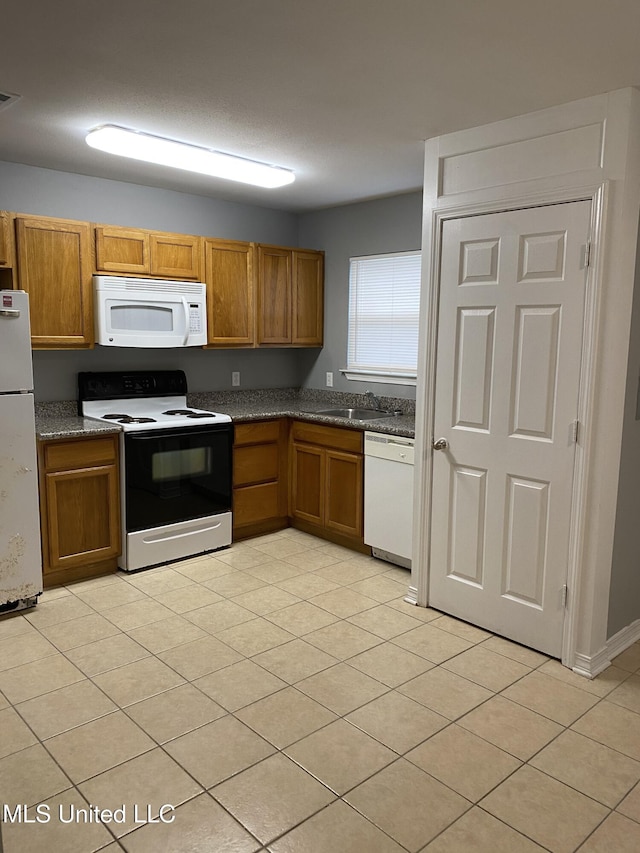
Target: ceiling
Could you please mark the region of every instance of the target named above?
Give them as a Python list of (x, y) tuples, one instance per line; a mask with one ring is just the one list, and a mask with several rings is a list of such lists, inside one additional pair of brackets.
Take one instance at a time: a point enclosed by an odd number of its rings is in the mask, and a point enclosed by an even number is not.
[[(408, 191), (421, 187), (423, 139), (627, 86), (640, 85), (640, 0), (331, 0), (109, 0), (108, 4), (79, 0), (22, 0), (3, 5), (0, 57), (0, 91), (21, 94), (21, 99), (0, 111), (0, 159), (299, 212)], [(297, 182), (279, 189), (267, 190), (140, 163), (90, 149), (83, 140), (88, 129), (104, 123), (117, 124), (294, 169)]]

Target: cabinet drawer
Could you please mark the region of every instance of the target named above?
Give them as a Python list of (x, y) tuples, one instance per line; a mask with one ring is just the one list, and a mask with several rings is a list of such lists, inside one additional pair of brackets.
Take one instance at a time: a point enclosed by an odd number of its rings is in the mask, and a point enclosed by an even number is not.
[(235, 447), (234, 451), (233, 464), (233, 486), (241, 486), (256, 483), (261, 483), (278, 480), (279, 471), (279, 444), (275, 443)]
[(363, 448), (363, 433), (358, 430), (353, 430), (336, 427), (331, 427), (300, 421), (293, 421), (292, 436), (293, 440), (354, 452), (361, 453)]
[(235, 425), (235, 434), (234, 445), (236, 446), (278, 441), (280, 433), (280, 420), (272, 420), (268, 421), (249, 423), (243, 423)]
[(279, 483), (266, 483), (234, 490), (233, 509), (233, 516), (234, 528), (263, 521), (267, 519), (277, 518), (287, 513), (281, 508), (280, 489)]
[(113, 462), (116, 458), (116, 435), (103, 438), (95, 439), (76, 439), (67, 441), (51, 442), (46, 442), (44, 448), (44, 462), (46, 470), (55, 470), (77, 468), (91, 466)]

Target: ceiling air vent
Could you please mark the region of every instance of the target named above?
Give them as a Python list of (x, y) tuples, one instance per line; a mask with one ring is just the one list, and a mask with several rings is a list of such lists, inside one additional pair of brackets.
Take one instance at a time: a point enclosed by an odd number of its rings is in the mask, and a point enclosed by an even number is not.
[(0, 111), (6, 108), (16, 101), (20, 99), (20, 95), (0, 91)]

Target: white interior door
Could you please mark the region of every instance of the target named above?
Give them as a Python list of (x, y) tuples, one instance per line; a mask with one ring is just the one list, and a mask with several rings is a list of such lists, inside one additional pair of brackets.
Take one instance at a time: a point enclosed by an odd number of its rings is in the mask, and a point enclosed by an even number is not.
[(578, 401), (586, 282), (585, 251), (590, 229), (590, 202), (584, 201), (448, 220), (443, 224), (435, 402), (435, 439), (446, 439), (447, 449), (434, 451), (429, 605), (560, 658), (564, 611), (563, 590), (567, 573)]

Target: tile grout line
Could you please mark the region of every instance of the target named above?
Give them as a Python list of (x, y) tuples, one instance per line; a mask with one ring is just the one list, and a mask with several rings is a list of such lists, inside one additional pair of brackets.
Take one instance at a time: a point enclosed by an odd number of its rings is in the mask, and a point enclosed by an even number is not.
[[(250, 730), (255, 731), (256, 734), (272, 746), (273, 746), (276, 751), (271, 755), (278, 754), (283, 754), (290, 760), (291, 760), (305, 772), (309, 774), (313, 779), (317, 778), (313, 776), (313, 774), (301, 765), (296, 762), (295, 759), (291, 759), (284, 751), (309, 735), (304, 736), (297, 741), (294, 741), (290, 744), (284, 747), (277, 747), (269, 741), (262, 736), (259, 732), (251, 728), (251, 726), (238, 718), (236, 715), (237, 711), (243, 710), (245, 708), (249, 707), (254, 704), (260, 701), (260, 699), (252, 701), (246, 705), (242, 706), (234, 711), (228, 711), (224, 706), (220, 706), (225, 713), (224, 716), (228, 715), (239, 721), (242, 725), (247, 726)], [(356, 708), (349, 710), (342, 714), (336, 716), (336, 720), (332, 721), (333, 723), (338, 719), (353, 725), (350, 721), (346, 719), (346, 716), (361, 708), (365, 707), (372, 702), (377, 698), (381, 698), (385, 696), (395, 692), (398, 688), (404, 685), (413, 680), (414, 677), (407, 679), (407, 681), (401, 683), (392, 687), (391, 687), (383, 682), (378, 681), (375, 677), (370, 675), (366, 672), (363, 673), (369, 678), (371, 678), (385, 688), (385, 690), (380, 696), (373, 699), (369, 700), (361, 705), (357, 705)], [(161, 652), (153, 652), (145, 647), (141, 646), (149, 653), (146, 657), (154, 657), (166, 666), (167, 666), (179, 675), (184, 679), (183, 684), (190, 684), (195, 687), (205, 696), (210, 699), (214, 698), (205, 693), (191, 681), (189, 679), (185, 679), (180, 673), (160, 658), (158, 656)], [(446, 669), (443, 665), (445, 663), (461, 654), (464, 654), (465, 651), (469, 651), (470, 649), (479, 647), (490, 638), (483, 638), (485, 639), (474, 642), (468, 640), (466, 641), (471, 642), (469, 649), (466, 649), (448, 658), (444, 661), (442, 661), (438, 664), (433, 665), (432, 670), (440, 667), (446, 671), (451, 673), (451, 671)], [(572, 725), (583, 716), (591, 710), (591, 707), (578, 717), (578, 718), (568, 725), (562, 725), (562, 731), (555, 736), (543, 747), (527, 759), (527, 761), (521, 763), (520, 767), (524, 766), (524, 765), (529, 763), (529, 761), (537, 755), (543, 749), (555, 740), (565, 731), (569, 730)], [(417, 745), (416, 743), (403, 753), (398, 753), (395, 749), (390, 750), (395, 753), (396, 757), (385, 767), (393, 766), (392, 765), (397, 762), (401, 759), (410, 760), (405, 758), (406, 753), (429, 740), (434, 735), (438, 733), (434, 731), (433, 735), (428, 736), (424, 741), (420, 741)], [(521, 676), (510, 684), (505, 687), (500, 691), (495, 691), (491, 690), (493, 696), (489, 698), (492, 698), (494, 696), (501, 695), (501, 693), (509, 687), (516, 683), (523, 678), (535, 671), (536, 671), (547, 662), (546, 660), (539, 663), (534, 667), (530, 667), (530, 671), (527, 673)], [(388, 639), (377, 637), (379, 641), (373, 646), (369, 648), (372, 649), (378, 648), (388, 643), (393, 643), (396, 638), (401, 636), (404, 634), (416, 629), (419, 625), (414, 628), (410, 628)], [(351, 666), (348, 661), (364, 652), (357, 652), (349, 657), (341, 659), (336, 659), (335, 663), (331, 664), (323, 670), (319, 670), (318, 673), (313, 673), (316, 674), (325, 671), (341, 664), (348, 665), (346, 666)], [(366, 780), (362, 780), (343, 794), (338, 796), (326, 783), (322, 782), (322, 780), (318, 780), (320, 784), (321, 784), (330, 791), (333, 796), (342, 801), (345, 802), (343, 798), (347, 794), (360, 784), (368, 780), (364, 779)], [(274, 695), (285, 690), (290, 687), (296, 690), (306, 696), (308, 695), (302, 692), (304, 691), (299, 691), (296, 686), (300, 681), (304, 681), (308, 677), (313, 677), (311, 676), (306, 676), (297, 682), (290, 683), (286, 683), (285, 686), (276, 691), (272, 694), (266, 694), (269, 695)], [(173, 757), (169, 755), (164, 748), (163, 744), (160, 744), (156, 739), (152, 737), (143, 729), (141, 729), (153, 742), (167, 754), (171, 758), (175, 761), (182, 770), (190, 776), (189, 771), (177, 762)], [(335, 614), (330, 611), (326, 611), (336, 618), (336, 623), (331, 624), (335, 624), (338, 622), (346, 622), (351, 625), (354, 624), (347, 621), (355, 615), (358, 615), (358, 613), (347, 616), (339, 617)], [(302, 634), (296, 634), (292, 636), (291, 640), (286, 640), (271, 648), (278, 648), (278, 646), (283, 645), (296, 639), (303, 640), (301, 641), (305, 642), (304, 637), (308, 635)], [(127, 717), (136, 725), (139, 725), (131, 717), (127, 712), (127, 707), (131, 707), (133, 705), (138, 704), (137, 702), (132, 704), (123, 708), (121, 706), (117, 706), (115, 710), (109, 713), (114, 713), (119, 710), (124, 712)], [(456, 723), (466, 715), (466, 713), (471, 713), (471, 711), (468, 711), (458, 717), (454, 718), (453, 720), (449, 720), (444, 728), (438, 731), (446, 730), (445, 729)], [(86, 675), (83, 671), (84, 678), (92, 683), (96, 687), (111, 701), (113, 701), (102, 689), (98, 684), (96, 684), (92, 677)], [(283, 608), (276, 608), (275, 610), (270, 612), (266, 614), (254, 614), (254, 618), (257, 619), (261, 618), (267, 620), (265, 621), (269, 621), (269, 614), (277, 613), (279, 609), (285, 609)], [(143, 593), (143, 598), (138, 600), (150, 599), (151, 600), (155, 600), (155, 595), (162, 594), (164, 591), (153, 594), (147, 592), (143, 590), (138, 590)], [(379, 606), (388, 605), (388, 602), (380, 602), (376, 600), (373, 605), (367, 608), (363, 611), (358, 612), (365, 612)], [(258, 652), (253, 656), (248, 656), (239, 651), (242, 656), (243, 660), (248, 660), (257, 664), (255, 665), (261, 666), (257, 661), (252, 661), (252, 657), (254, 657), (263, 652)], [(592, 694), (588, 694), (596, 696), (596, 701), (592, 707), (595, 708), (604, 698), (605, 700), (607, 694), (604, 696), (597, 696), (597, 694)], [(60, 654), (67, 660), (75, 666), (71, 660), (67, 657), (66, 652), (71, 650), (69, 648), (64, 652), (56, 647), (58, 653)], [(128, 631), (136, 629), (132, 628), (127, 630), (123, 629), (116, 625), (115, 627), (118, 629), (119, 634), (124, 634), (125, 636), (129, 636)], [(226, 780), (221, 781), (223, 782), (218, 783), (210, 788), (203, 789), (211, 796), (215, 799), (214, 795), (210, 792), (216, 787), (221, 784)], [(377, 738), (371, 735), (367, 732), (363, 732), (366, 734), (378, 743), (384, 746), (388, 749), (390, 748)], [(176, 685), (173, 687), (167, 689), (169, 690), (163, 690), (158, 693), (152, 695), (160, 695), (171, 690), (176, 689), (183, 685)], [(283, 581), (273, 581), (269, 582), (265, 582), (265, 585), (270, 587), (274, 586)], [(211, 634), (206, 630), (207, 635), (212, 637), (225, 645), (228, 645), (223, 641), (218, 639), (215, 634)], [(30, 731), (32, 731), (38, 742), (44, 745), (44, 741), (41, 741), (35, 733), (31, 728), (25, 721)], [(445, 785), (449, 790), (453, 790), (459, 796), (464, 796), (454, 789), (450, 788), (444, 783), (440, 782), (440, 780), (436, 780), (441, 784)], [(31, 627), (35, 629), (41, 636), (45, 636), (36, 625), (31, 625)], [(379, 773), (382, 772), (383, 768), (376, 771), (367, 778), (368, 779), (372, 778)], [(339, 588), (348, 588), (356, 583), (360, 583), (362, 581), (354, 581), (353, 583), (345, 585)], [(88, 605), (91, 608), (92, 612), (102, 616), (104, 615), (103, 612), (94, 610), (92, 606)], [(299, 826), (311, 817), (313, 815), (309, 815), (297, 824), (295, 826)], [(332, 724), (327, 722), (326, 726), (322, 725), (319, 729), (315, 729), (312, 734), (325, 728), (327, 726)], [(283, 835), (293, 830), (296, 827), (291, 827), (288, 829), (278, 837), (279, 839)], [(232, 599), (238, 596), (223, 596), (221, 597), (225, 600), (234, 600)], [(474, 803), (469, 800), (470, 804), (469, 808), (473, 808), (475, 805), (479, 807), (478, 803)], [(266, 760), (266, 757), (260, 761), (248, 766), (252, 767)], [(183, 613), (178, 613), (174, 611), (171, 616), (183, 616)], [(16, 706), (7, 699), (9, 703), (10, 707), (12, 707), (19, 712)], [(386, 573), (378, 573), (377, 575), (369, 576), (372, 578), (379, 576), (384, 576)], [(198, 781), (195, 777), (191, 777), (200, 787), (204, 787)], [(242, 772), (242, 770), (226, 778), (232, 778)], [(200, 584), (198, 585), (203, 586), (205, 585), (199, 581), (194, 581), (190, 579), (194, 583)], [(486, 702), (490, 700), (486, 698), (483, 702), (479, 703), (478, 707), (479, 707)], [(426, 770), (422, 770), (431, 778), (437, 778), (432, 776)], [(176, 648), (181, 646), (179, 645), (186, 645), (186, 643), (179, 643), (178, 645), (170, 648)], [(430, 622), (435, 620), (428, 620), (423, 622), (423, 624), (430, 624)], [(434, 625), (433, 627), (446, 632), (446, 630)], [(609, 809), (609, 815), (614, 809), (610, 808), (612, 807), (604, 806)], [(452, 636), (460, 636), (451, 631), (446, 633), (451, 633)], [(306, 601), (311, 603), (311, 599), (301, 599), (301, 601)], [(628, 678), (635, 673), (629, 672), (626, 678)], [(241, 823), (233, 814), (232, 816), (235, 821)], [(352, 667), (356, 672), (362, 672), (355, 667)], [(465, 678), (465, 676), (461, 676), (454, 672), (454, 674), (461, 678)], [(270, 844), (277, 839), (273, 839), (266, 843)], [(74, 617), (72, 619), (64, 620), (62, 621), (65, 622), (72, 621)], [(429, 659), (421, 655), (417, 655), (420, 657), (424, 657), (424, 659), (428, 661)], [(470, 681), (471, 684), (477, 684), (469, 679), (464, 679)], [(220, 671), (228, 667), (223, 667), (218, 670), (213, 671)], [(618, 803), (619, 804), (624, 798), (627, 794), (626, 793)], [(267, 672), (268, 672), (272, 675), (275, 673), (270, 673), (270, 671), (262, 667)], [(355, 726), (353, 727), (359, 731), (364, 731), (357, 728), (359, 727)], [(322, 607), (322, 605), (318, 604), (314, 604), (314, 606)], [(491, 792), (486, 792), (482, 797), (486, 796)], [(517, 769), (511, 772), (514, 773), (521, 768), (515, 768)], [(319, 702), (317, 703), (324, 707), (328, 707), (321, 704), (323, 703)], [(199, 726), (195, 729), (189, 730), (192, 731), (196, 730), (202, 726)], [(373, 822), (364, 816), (370, 823)], [(255, 620), (251, 619), (246, 621), (250, 622)], [(329, 806), (326, 806), (319, 810), (320, 811)], [(397, 648), (402, 649), (404, 647), (398, 646)], [(549, 777), (555, 780), (555, 777), (551, 776)], [(505, 779), (510, 777), (509, 776), (513, 774), (509, 774)], [(389, 601), (394, 601), (398, 599), (392, 599)], [(75, 786), (72, 782), (72, 787), (76, 788)], [(301, 572), (302, 575), (306, 574), (305, 572)], [(20, 718), (23, 719), (21, 714), (19, 714)], [(313, 699), (311, 701), (317, 701), (319, 700)], [(410, 651), (408, 648), (404, 651)], [(116, 667), (113, 669), (117, 669), (121, 667)], [(552, 674), (548, 677), (554, 677)], [(585, 693), (589, 693), (589, 691), (584, 691)], [(63, 769), (65, 777), (67, 776)], [(202, 794), (197, 794), (195, 796), (199, 796)], [(354, 807), (348, 804), (350, 808)], [(603, 818), (604, 821), (608, 815)], [(231, 645), (229, 648), (234, 649)], [(561, 679), (557, 679), (555, 680), (562, 681)], [(108, 617), (104, 617), (109, 621)], [(434, 663), (433, 661), (429, 661), (430, 663)], [(480, 737), (479, 735), (475, 735), (476, 737)], [(496, 786), (490, 790), (494, 790)], [(336, 802), (335, 798), (332, 802)], [(61, 623), (53, 623), (56, 624), (63, 624)], [(374, 827), (377, 824), (373, 823)], [(144, 699), (138, 701), (145, 701)], [(545, 771), (538, 771), (543, 773)], [(95, 776), (89, 778), (96, 778)], [(583, 794), (583, 796), (589, 796), (584, 794)], [(594, 800), (594, 802), (600, 802), (595, 800)], [(604, 804), (598, 803), (602, 806)], [(245, 571), (243, 570), (236, 570), (239, 571)], [(49, 692), (55, 692), (53, 691), (46, 691)], [(151, 697), (144, 697), (147, 698), (153, 698)], [(339, 559), (337, 562), (341, 562)], [(205, 589), (209, 589), (206, 586)], [(84, 615), (90, 615), (89, 613)], [(82, 618), (81, 616), (76, 618)], [(130, 639), (134, 639), (131, 636)], [(234, 651), (238, 651), (235, 648)], [(414, 654), (416, 652), (410, 652)], [(497, 651), (496, 654), (500, 654)], [(509, 657), (506, 654), (505, 657)], [(113, 670), (107, 670), (112, 672)], [(570, 684), (569, 686), (575, 686)], [(427, 705), (422, 707), (428, 707)], [(332, 713), (336, 713), (333, 710)], [(539, 713), (534, 711), (533, 713)], [(499, 749), (501, 747), (495, 747)], [(121, 766), (120, 764), (115, 766)], [(560, 784), (566, 784), (565, 782)], [(466, 810), (465, 812), (462, 814), (466, 814)], [(266, 845), (265, 847), (262, 849), (266, 849)], [(44, 637), (49, 641), (48, 638)], [(430, 669), (426, 672), (431, 671)], [(101, 715), (104, 716), (109, 716), (107, 715)], [(262, 842), (257, 841), (261, 844)], [(166, 590), (167, 592), (171, 590)], [(88, 602), (83, 602), (86, 604)], [(199, 609), (198, 607), (194, 609)], [(193, 612), (192, 610), (188, 612)], [(170, 616), (166, 618), (171, 618)], [(157, 621), (162, 621), (161, 619)], [(148, 624), (153, 624), (152, 622)], [(271, 624), (276, 624), (275, 622)], [(137, 627), (142, 627), (141, 625)], [(466, 639), (462, 637), (461, 639)], [(399, 695), (404, 695), (403, 693)], [(261, 698), (266, 698), (265, 696)], [(307, 698), (312, 698), (311, 696)], [(527, 710), (532, 710), (531, 708)], [(95, 719), (100, 719), (99, 717)], [(145, 754), (144, 752), (140, 754)], [(113, 769), (112, 767), (108, 769)], [(101, 775), (100, 773), (96, 775)], [(544, 775), (549, 775), (548, 773)], [(88, 781), (87, 779), (83, 781)], [(554, 781), (559, 781), (558, 779)], [(572, 790), (577, 790), (576, 788)], [(176, 738), (171, 739), (175, 740)], [(166, 742), (170, 743), (171, 741)], [(313, 813), (317, 814), (318, 812)], [(133, 587), (137, 589), (137, 587)], [(437, 619), (438, 617), (434, 617)], [(189, 642), (191, 641), (187, 641), (187, 643)], [(368, 649), (364, 651), (368, 651)], [(54, 654), (53, 652), (51, 656)], [(623, 679), (623, 681), (625, 680), (627, 679)], [(612, 690), (616, 688), (614, 687)], [(504, 779), (501, 781), (505, 781)], [(138, 641), (133, 640), (136, 642)], [(414, 676), (419, 677), (421, 676)], [(137, 727), (141, 728), (140, 726)], [(597, 741), (594, 742), (598, 743)], [(308, 633), (314, 633), (313, 632)], [(527, 706), (521, 706), (526, 707)], [(476, 710), (475, 709), (470, 710)], [(495, 746), (495, 744), (492, 745)], [(127, 763), (123, 762), (121, 763)], [(74, 593), (69, 593), (72, 594)], [(65, 597), (67, 596), (62, 596)], [(81, 600), (83, 599), (78, 599)], [(286, 605), (289, 606), (291, 605)], [(47, 627), (49, 626), (44, 626)], [(282, 626), (277, 626), (280, 627)], [(358, 627), (360, 626), (355, 626)], [(54, 645), (56, 644), (51, 644)], [(122, 664), (125, 665), (127, 664)], [(75, 682), (78, 683), (80, 682)], [(485, 685), (480, 685), (483, 686)], [(60, 688), (55, 688), (58, 689)], [(45, 695), (47, 694), (42, 694)], [(29, 700), (24, 700), (27, 701)], [(415, 701), (417, 700), (412, 700)], [(513, 701), (515, 700), (510, 700)], [(218, 704), (220, 703), (215, 703)], [(518, 704), (520, 703), (515, 703)], [(626, 706), (621, 706), (624, 707)], [(631, 709), (626, 709), (629, 710)], [(543, 716), (545, 715), (540, 715)], [(558, 721), (553, 721), (556, 722)], [(618, 750), (613, 750), (616, 751)], [(505, 753), (508, 754), (510, 753)], [(625, 753), (620, 753), (623, 754)], [(130, 760), (132, 759), (127, 759)], [(517, 759), (520, 760), (522, 759)], [(418, 765), (413, 765), (416, 766)], [(244, 768), (247, 769), (249, 768)], [(106, 772), (108, 771), (103, 771)], [(497, 783), (500, 784), (502, 783)], [(572, 786), (567, 786), (570, 787)], [(70, 789), (65, 789), (68, 790)], [(583, 792), (578, 792), (581, 793)], [(505, 824), (508, 825), (510, 824)], [(387, 836), (390, 837), (392, 836)], [(395, 842), (398, 843), (400, 842)], [(432, 842), (427, 842), (430, 843)], [(580, 842), (583, 843), (585, 842)]]

